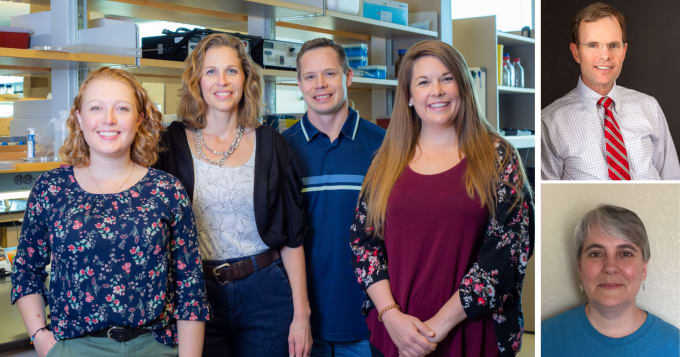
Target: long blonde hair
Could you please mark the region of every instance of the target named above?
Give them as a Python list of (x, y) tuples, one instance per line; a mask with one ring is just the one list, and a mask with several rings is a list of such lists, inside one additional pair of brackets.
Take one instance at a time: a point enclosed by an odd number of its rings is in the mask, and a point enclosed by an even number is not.
[[(376, 235), (383, 238), (388, 197), (395, 183), (408, 163), (413, 159), (422, 124), (414, 108), (408, 106), (414, 63), (421, 57), (432, 56), (440, 60), (453, 75), (459, 88), (461, 104), (458, 114), (454, 120), (454, 125), (458, 138), (459, 150), (467, 159), (467, 169), (465, 175), (465, 184), (467, 193), (470, 198), (478, 197), (482, 205), (487, 207), (491, 215), (495, 215), (496, 190), (500, 172), (510, 161), (515, 149), (490, 126), (479, 110), (468, 67), (460, 53), (448, 44), (437, 40), (428, 40), (419, 42), (410, 48), (402, 60), (398, 78), (395, 102), (389, 126), (384, 140), (367, 172), (360, 195), (366, 200), (368, 212), (366, 227), (373, 227)], [(522, 187), (525, 181), (521, 162), (519, 166), (520, 176), (515, 204), (523, 198)], [(497, 144), (503, 146), (504, 156), (499, 164), (495, 148)]]

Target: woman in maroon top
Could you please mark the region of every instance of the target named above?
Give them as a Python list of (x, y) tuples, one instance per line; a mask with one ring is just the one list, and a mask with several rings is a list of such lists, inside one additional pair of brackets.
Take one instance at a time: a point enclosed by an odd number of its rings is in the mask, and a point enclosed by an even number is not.
[(356, 258), (354, 263), (358, 281), (370, 296), (365, 305), (372, 343), (386, 356), (420, 356), (430, 353), (439, 356), (513, 356), (520, 349), (523, 326), (521, 307), (521, 290), (527, 262), (532, 253), (533, 239), (533, 202), (522, 165), (514, 148), (486, 122), (478, 108), (467, 65), (458, 51), (441, 41), (431, 40), (416, 43), (402, 59), (393, 115), (384, 141), (366, 175), (351, 232), (351, 246)]

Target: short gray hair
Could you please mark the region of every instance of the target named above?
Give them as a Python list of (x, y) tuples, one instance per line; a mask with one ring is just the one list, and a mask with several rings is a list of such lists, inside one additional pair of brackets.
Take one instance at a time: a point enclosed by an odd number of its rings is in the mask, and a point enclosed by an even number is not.
[(600, 206), (587, 212), (576, 227), (574, 234), (574, 238), (576, 246), (577, 261), (580, 262), (583, 245), (587, 235), (591, 233), (593, 229), (599, 229), (608, 234), (625, 240), (639, 247), (642, 252), (643, 262), (648, 262), (651, 254), (647, 233), (643, 223), (637, 214), (632, 211), (622, 207), (611, 205), (600, 205)]

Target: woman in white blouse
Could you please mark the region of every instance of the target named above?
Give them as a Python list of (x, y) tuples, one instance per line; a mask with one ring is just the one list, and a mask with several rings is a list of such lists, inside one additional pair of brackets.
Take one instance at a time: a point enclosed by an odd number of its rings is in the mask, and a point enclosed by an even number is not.
[(227, 34), (215, 34), (205, 37), (186, 59), (178, 115), (182, 121), (173, 123), (162, 137), (163, 151), (157, 166), (177, 176), (185, 186), (193, 201), (208, 297), (212, 310), (212, 318), (206, 326), (204, 356), (308, 356), (311, 346), (309, 319), (310, 310), (307, 296), (304, 253), (301, 243), (306, 229), (300, 193), (301, 183), (294, 158), (284, 139), (274, 130), (258, 122), (262, 100), (262, 80), (258, 69), (247, 54), (241, 41)]

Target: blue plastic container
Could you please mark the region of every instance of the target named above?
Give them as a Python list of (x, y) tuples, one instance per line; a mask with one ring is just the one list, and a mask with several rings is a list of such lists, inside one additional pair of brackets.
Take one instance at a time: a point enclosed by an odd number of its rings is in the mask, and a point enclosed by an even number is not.
[(362, 66), (358, 68), (359, 73), (362, 77), (378, 79), (386, 79), (386, 65), (369, 65), (367, 66)]
[(365, 43), (354, 43), (350, 44), (346, 44), (342, 45), (347, 56), (348, 57), (368, 57), (368, 45)]
[(368, 64), (368, 57), (366, 56), (363, 56), (359, 57), (348, 57), (349, 66), (354, 69), (358, 69), (360, 67), (369, 65)]

